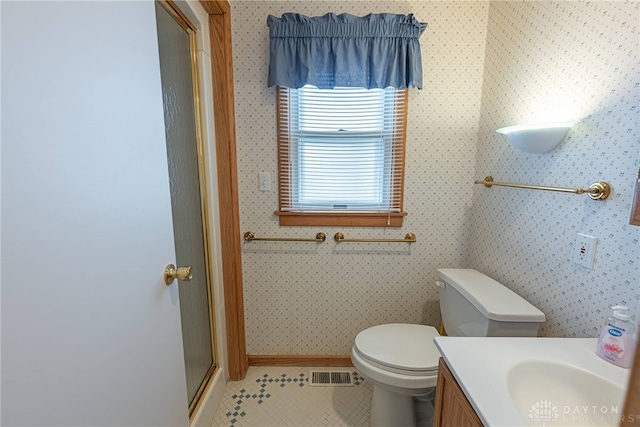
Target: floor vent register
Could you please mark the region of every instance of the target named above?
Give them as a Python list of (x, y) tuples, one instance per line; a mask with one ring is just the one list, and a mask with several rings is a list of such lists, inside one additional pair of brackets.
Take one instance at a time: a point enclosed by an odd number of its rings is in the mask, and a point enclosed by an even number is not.
[(315, 370), (310, 372), (309, 377), (309, 386), (353, 386), (353, 376), (351, 372), (347, 371), (317, 371)]

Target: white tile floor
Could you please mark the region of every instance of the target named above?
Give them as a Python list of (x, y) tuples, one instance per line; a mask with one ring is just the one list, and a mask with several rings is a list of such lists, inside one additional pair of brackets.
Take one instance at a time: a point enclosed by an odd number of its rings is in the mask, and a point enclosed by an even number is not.
[[(212, 427), (313, 427), (326, 426), (333, 427), (343, 426), (364, 427), (369, 425), (370, 409), (373, 385), (359, 376), (352, 367), (354, 386), (337, 386), (325, 387), (309, 386), (307, 379), (310, 371), (315, 368), (299, 367), (262, 367), (258, 366), (249, 368), (246, 378), (241, 381), (229, 382), (222, 401), (212, 421)], [(321, 370), (335, 370), (329, 368), (317, 368)], [(334, 368), (339, 371), (349, 368)]]

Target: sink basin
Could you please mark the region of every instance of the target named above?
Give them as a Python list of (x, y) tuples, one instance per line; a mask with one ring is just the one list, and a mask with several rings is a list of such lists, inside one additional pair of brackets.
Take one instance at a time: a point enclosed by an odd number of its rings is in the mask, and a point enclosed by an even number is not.
[(618, 385), (589, 371), (566, 364), (547, 361), (521, 361), (511, 368), (507, 376), (508, 389), (513, 402), (523, 418), (529, 425), (572, 426), (617, 426), (623, 411), (624, 389)]
[(436, 337), (434, 341), (458, 383), (484, 425), (493, 427), (538, 426), (556, 427), (563, 426), (617, 426), (623, 414), (623, 401), (630, 370), (610, 364), (596, 355), (597, 338), (541, 338), (519, 337)]

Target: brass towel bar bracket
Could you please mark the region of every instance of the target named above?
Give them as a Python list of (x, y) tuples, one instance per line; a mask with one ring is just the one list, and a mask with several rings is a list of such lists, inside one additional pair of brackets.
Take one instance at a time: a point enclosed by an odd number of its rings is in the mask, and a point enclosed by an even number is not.
[(414, 233), (410, 232), (406, 234), (404, 239), (346, 239), (343, 233), (337, 232), (334, 236), (334, 240), (339, 243), (342, 242), (354, 242), (358, 243), (363, 242), (373, 242), (396, 243), (412, 243), (416, 242), (416, 237)]
[(316, 234), (315, 238), (311, 239), (295, 238), (257, 238), (252, 231), (247, 231), (244, 235), (244, 241), (277, 241), (300, 242), (315, 242), (320, 243), (326, 241), (326, 236), (324, 233), (320, 232)]
[(521, 184), (501, 182), (494, 182), (492, 176), (488, 176), (483, 180), (475, 180), (474, 184), (482, 184), (486, 187), (499, 186), (539, 190), (561, 192), (580, 194), (586, 193), (594, 200), (605, 200), (611, 195), (611, 187), (608, 183), (601, 181), (596, 182), (590, 185), (588, 189), (578, 188), (569, 188), (555, 187)]

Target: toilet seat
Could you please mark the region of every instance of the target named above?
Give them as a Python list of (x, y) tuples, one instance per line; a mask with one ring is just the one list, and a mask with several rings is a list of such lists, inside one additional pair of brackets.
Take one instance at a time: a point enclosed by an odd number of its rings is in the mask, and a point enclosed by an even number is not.
[(436, 329), (430, 326), (411, 324), (385, 324), (369, 328), (359, 333), (356, 337), (353, 351), (370, 364), (382, 370), (408, 376), (436, 376), (440, 354), (432, 340), (439, 335)]

